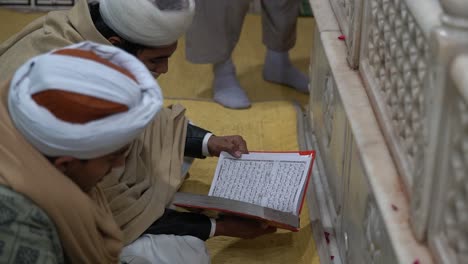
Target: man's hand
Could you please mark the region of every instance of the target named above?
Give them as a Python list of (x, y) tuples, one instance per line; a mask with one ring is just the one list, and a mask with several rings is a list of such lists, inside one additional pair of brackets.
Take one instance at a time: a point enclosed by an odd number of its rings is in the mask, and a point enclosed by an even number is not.
[(242, 238), (247, 239), (251, 239), (263, 235), (276, 232), (276, 227), (269, 226), (265, 223), (249, 219), (247, 219), (231, 216), (224, 216), (224, 217), (216, 221), (216, 229), (215, 236), (226, 236)]
[(238, 135), (230, 136), (216, 136), (212, 135), (209, 139), (207, 144), (209, 153), (213, 156), (219, 157), (221, 151), (225, 151), (237, 158), (240, 158), (242, 154), (247, 154), (248, 152), (247, 146), (245, 141), (242, 137)]

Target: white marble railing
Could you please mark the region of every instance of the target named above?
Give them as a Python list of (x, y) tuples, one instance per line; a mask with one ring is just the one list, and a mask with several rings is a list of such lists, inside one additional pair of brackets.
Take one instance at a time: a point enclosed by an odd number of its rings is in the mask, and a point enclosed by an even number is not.
[[(346, 59), (346, 49), (344, 43), (338, 39), (341, 31), (321, 31), (318, 27), (314, 39), (314, 51), (311, 62), (311, 74), (310, 119), (317, 144), (313, 147), (319, 151), (320, 161), (319, 172), (314, 174), (316, 182), (311, 193), (316, 196), (309, 203), (326, 200), (312, 210), (312, 219), (321, 218), (312, 224), (315, 231), (323, 230), (331, 234), (330, 244), (318, 245), (320, 249), (328, 248), (331, 252), (321, 252), (321, 263), (327, 263), (333, 255), (335, 263), (377, 263), (381, 264), (412, 263), (417, 260), (427, 263), (432, 263), (427, 250), (412, 237), (408, 220), (409, 214), (409, 203), (406, 199), (398, 177), (397, 171), (380, 130), (358, 72), (349, 69)], [(339, 255), (334, 255), (335, 243)], [(320, 25), (329, 25), (327, 22)]]
[[(331, 4), (328, 0), (313, 0), (311, 2), (316, 19), (316, 26), (310, 73), (310, 119), (317, 144), (313, 146), (319, 151), (320, 161), (320, 170), (313, 188), (322, 188), (311, 191), (316, 197), (310, 202), (326, 200), (311, 209), (314, 218), (320, 218), (314, 222), (313, 230), (324, 230), (332, 234), (329, 245), (319, 245), (322, 263), (327, 263), (333, 255), (334, 259), (333, 263), (412, 263), (419, 261), (423, 263), (431, 263), (431, 257), (426, 247), (419, 244), (412, 234), (409, 222), (410, 209), (403, 185), (372, 108), (359, 72), (352, 69), (347, 62), (349, 46), (337, 37), (343, 34), (334, 15)], [(335, 244), (339, 255), (334, 252)]]
[[(409, 1), (397, 0), (367, 0), (364, 5), (364, 16), (362, 26), (362, 38), (360, 60), (360, 71), (365, 82), (368, 93), (397, 166), (408, 190), (410, 190), (416, 173), (421, 173), (422, 162), (424, 158), (424, 139), (422, 131), (425, 114), (426, 87), (425, 82), (428, 69), (429, 51), (429, 37), (430, 29), (440, 24), (438, 20), (426, 19), (425, 16), (437, 17), (441, 12), (441, 7), (431, 0), (413, 0)], [(424, 15), (414, 11), (416, 7), (422, 10), (432, 10)]]
[[(333, 231), (341, 263), (465, 263), (468, 258), (468, 40), (468, 0), (364, 0), (310, 0), (316, 19), (315, 41), (312, 53), (310, 75), (310, 119), (323, 167), (318, 176), (322, 190), (316, 192), (321, 206), (329, 209), (315, 209), (317, 214), (330, 213), (323, 219), (332, 219), (320, 228)], [(352, 60), (359, 57), (358, 72)], [(337, 39), (339, 35), (346, 35), (346, 43)]]

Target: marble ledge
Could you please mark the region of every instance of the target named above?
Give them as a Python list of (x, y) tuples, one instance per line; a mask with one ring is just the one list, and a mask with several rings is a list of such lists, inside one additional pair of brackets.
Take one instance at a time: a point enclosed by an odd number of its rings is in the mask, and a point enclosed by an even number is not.
[(341, 32), (339, 25), (331, 6), (329, 0), (309, 0), (319, 32), (334, 31)]
[[(309, 185), (307, 193), (308, 204), (310, 209), (309, 211), (313, 233), (320, 259), (320, 263), (326, 264), (343, 263), (339, 255), (339, 251), (336, 238), (334, 235), (330, 236), (327, 242), (324, 235), (326, 231), (330, 234), (334, 234), (333, 222), (331, 218), (331, 208), (335, 208), (329, 204), (330, 200), (326, 198), (331, 196), (326, 190), (329, 190), (322, 181), (322, 174), (324, 171), (320, 156), (320, 153), (317, 149), (316, 163), (313, 167), (312, 178), (312, 184)], [(317, 146), (317, 143), (314, 137), (312, 146)], [(335, 256), (333, 260), (330, 259), (331, 256)]]
[[(429, 264), (433, 262), (429, 250), (425, 246), (418, 243), (412, 233), (409, 221), (410, 204), (404, 191), (402, 179), (400, 178), (375, 116), (359, 72), (351, 69), (348, 65), (346, 59), (346, 47), (344, 41), (338, 40), (339, 32), (321, 32), (320, 37), (336, 83), (338, 92), (342, 102), (361, 160), (369, 184), (386, 227), (396, 255), (400, 263), (413, 263), (417, 260), (421, 263)], [(392, 210), (393, 206), (397, 207), (398, 211)]]

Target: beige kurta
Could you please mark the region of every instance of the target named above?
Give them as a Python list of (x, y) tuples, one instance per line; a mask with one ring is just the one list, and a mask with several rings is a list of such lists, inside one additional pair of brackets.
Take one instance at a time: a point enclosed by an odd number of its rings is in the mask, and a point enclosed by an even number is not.
[[(162, 215), (166, 206), (181, 183), (181, 169), (185, 144), (187, 121), (184, 115), (185, 109), (180, 106), (174, 106), (173, 110), (165, 109), (159, 113), (155, 120), (133, 144), (126, 162), (126, 167), (123, 175), (114, 172), (105, 178), (102, 186), (116, 220), (124, 232), (124, 242), (128, 244), (137, 238), (155, 221)], [(0, 46), (0, 80), (6, 80), (21, 65), (31, 57), (48, 51), (86, 40), (111, 45), (95, 28), (90, 16), (87, 1), (80, 0), (70, 11), (54, 11), (36, 20)]]
[(6, 186), (30, 199), (48, 215), (54, 222), (59, 235), (62, 246), (70, 263), (117, 263), (122, 246), (122, 234), (112, 215), (102, 192), (99, 188), (95, 188), (90, 194), (94, 201), (80, 189), (77, 185), (51, 165), (49, 161), (31, 145), (27, 141), (15, 128), (9, 116), (7, 105), (8, 86), (4, 84), (0, 92), (0, 185)]
[(104, 190), (109, 201), (111, 209), (117, 222), (121, 227), (124, 233), (124, 240), (126, 244), (135, 240), (156, 220), (164, 213), (164, 209), (171, 201), (174, 194), (180, 186), (183, 179), (181, 175), (188, 119), (184, 116), (185, 110), (181, 105), (175, 105), (170, 108), (163, 108), (152, 123), (148, 126), (138, 140), (134, 141), (128, 155), (123, 173), (117, 170), (106, 176), (100, 185)]

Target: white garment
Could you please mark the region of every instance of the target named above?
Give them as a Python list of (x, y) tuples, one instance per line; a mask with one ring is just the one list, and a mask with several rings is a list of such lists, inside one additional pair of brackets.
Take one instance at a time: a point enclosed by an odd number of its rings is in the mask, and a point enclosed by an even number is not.
[[(212, 64), (228, 61), (239, 39), (244, 21), (245, 16), (248, 11), (251, 0), (195, 0), (196, 6), (195, 14), (193, 21), (186, 34), (186, 56), (189, 61), (195, 63), (208, 63)], [(263, 42), (267, 48), (276, 51), (286, 52), (294, 47), (296, 38), (296, 28), (297, 18), (301, 1), (297, 0), (261, 0), (262, 4), (262, 34)]]
[(194, 0), (188, 0), (189, 5), (187, 9), (181, 10), (160, 10), (153, 1), (147, 0), (100, 0), (100, 13), (105, 23), (124, 39), (139, 44), (151, 47), (164, 46), (175, 43), (187, 30), (190, 25), (191, 25), (195, 10), (195, 5)]
[[(28, 141), (42, 153), (51, 157), (64, 156), (69, 156), (81, 159), (90, 159), (108, 154), (118, 150), (138, 136), (161, 108), (163, 100), (162, 93), (158, 85), (144, 65), (138, 59), (122, 50), (115, 47), (88, 42), (84, 42), (64, 48), (91, 51), (117, 65), (130, 71), (135, 77), (137, 82), (116, 70), (95, 61), (76, 57), (49, 53), (32, 58), (16, 71), (11, 82), (8, 103), (10, 115), (16, 128), (25, 136)], [(39, 105), (33, 100), (32, 95), (49, 89), (69, 91), (127, 105), (128, 111), (112, 115), (98, 120), (80, 124), (74, 124), (58, 119), (47, 109)]]
[(207, 133), (204, 137), (202, 144), (202, 155), (206, 157), (208, 157), (212, 155), (209, 152), (208, 145), (208, 141), (213, 134), (211, 133)]
[(121, 255), (121, 259), (127, 259), (135, 256), (146, 259), (149, 263), (166, 264), (206, 264), (211, 263), (204, 241), (192, 236), (159, 235), (155, 235), (145, 234), (129, 245), (123, 248)]

